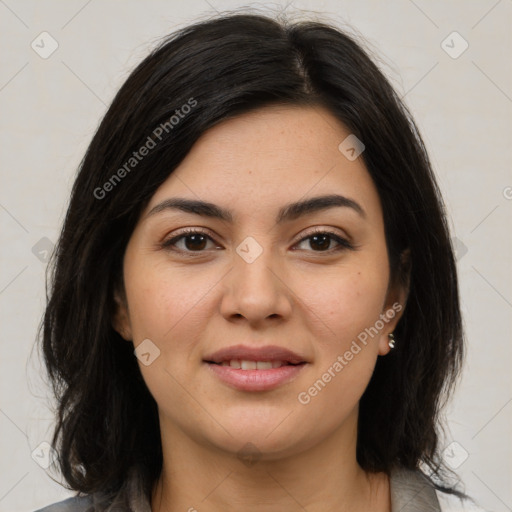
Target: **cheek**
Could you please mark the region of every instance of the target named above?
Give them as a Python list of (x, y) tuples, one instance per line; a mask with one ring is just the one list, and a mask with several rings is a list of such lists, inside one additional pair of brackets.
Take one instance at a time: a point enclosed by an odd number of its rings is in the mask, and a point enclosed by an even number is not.
[[(300, 391), (297, 400), (312, 417), (321, 417), (324, 429), (328, 431), (342, 423), (356, 407), (368, 384), (374, 370), (378, 354), (378, 336), (371, 333), (371, 328), (379, 318), (386, 292), (387, 276), (380, 268), (376, 273), (367, 268), (339, 275), (325, 282), (314, 301), (309, 303), (311, 324), (319, 326), (316, 331), (310, 325), (310, 331), (317, 334), (315, 338), (315, 372)], [(321, 323), (315, 323), (315, 317), (323, 318)], [(329, 336), (325, 335), (327, 325)], [(310, 297), (314, 298), (315, 294), (310, 293)]]
[[(189, 363), (193, 359), (197, 364), (197, 352), (206, 331), (205, 324), (214, 313), (208, 293), (219, 279), (218, 272), (192, 272), (188, 269), (181, 269), (176, 266), (172, 267), (165, 261), (152, 262), (151, 265), (144, 265), (142, 261), (135, 258), (125, 264), (126, 274), (125, 285), (130, 311), (133, 336), (135, 345), (146, 339), (151, 340), (159, 350), (159, 355), (147, 366), (139, 361), (139, 367), (148, 388), (159, 405), (171, 416), (184, 404), (191, 404), (190, 397), (180, 384), (188, 379)], [(199, 415), (201, 410), (195, 410), (194, 414)]]
[(301, 281), (297, 283), (298, 294), (305, 306), (305, 312), (309, 319), (311, 331), (317, 333), (316, 341), (325, 346), (322, 347), (330, 353), (334, 350), (341, 350), (362, 332), (366, 329), (375, 324), (380, 314), (385, 300), (387, 285), (387, 273), (385, 267), (359, 264), (355, 267), (349, 267), (339, 268), (330, 273), (325, 273), (320, 277)]
[[(218, 276), (208, 272), (190, 272), (190, 270), (182, 270), (176, 267), (171, 270), (168, 264), (159, 262), (147, 268), (143, 268), (139, 271), (131, 273), (131, 279), (126, 279), (127, 284), (126, 288), (135, 340), (146, 338), (153, 338), (165, 343), (179, 333), (189, 330), (194, 332), (196, 326), (208, 317), (208, 293), (218, 280)], [(128, 274), (131, 266), (127, 266)], [(133, 270), (137, 269), (134, 262)], [(184, 342), (190, 337), (185, 336)]]

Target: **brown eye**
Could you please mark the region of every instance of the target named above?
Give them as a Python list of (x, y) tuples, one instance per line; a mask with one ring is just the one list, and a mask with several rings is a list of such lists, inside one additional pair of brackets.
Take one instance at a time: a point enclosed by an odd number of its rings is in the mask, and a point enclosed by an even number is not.
[(205, 248), (207, 240), (206, 236), (202, 234), (189, 234), (191, 235), (186, 235), (182, 237), (185, 242), (185, 247), (189, 250), (201, 250)]
[[(324, 231), (317, 231), (302, 239), (299, 243), (299, 245), (309, 240), (309, 247), (315, 252), (332, 252), (345, 249), (353, 249), (352, 244), (334, 232)], [(338, 244), (334, 249), (330, 248), (332, 240)]]
[(164, 248), (186, 253), (200, 253), (207, 249), (208, 241), (214, 242), (214, 240), (204, 232), (197, 230), (188, 230), (163, 242), (161, 245)]
[(315, 235), (311, 237), (310, 238), (310, 246), (313, 248), (317, 247), (321, 251), (323, 251), (329, 249), (330, 244), (332, 240), (331, 236), (327, 234), (324, 234), (320, 235)]

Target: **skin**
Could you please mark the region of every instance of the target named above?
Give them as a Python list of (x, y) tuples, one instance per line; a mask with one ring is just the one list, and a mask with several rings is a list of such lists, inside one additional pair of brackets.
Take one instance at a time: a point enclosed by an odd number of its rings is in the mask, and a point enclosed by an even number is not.
[[(298, 394), (308, 390), (365, 329), (373, 325), (396, 302), (404, 307), (408, 292), (399, 286), (391, 286), (382, 211), (378, 193), (362, 159), (348, 160), (337, 147), (351, 133), (325, 108), (272, 106), (222, 122), (206, 132), (149, 201), (129, 241), (124, 258), (124, 289), (117, 297), (119, 308), (113, 325), (135, 347), (148, 338), (161, 352), (147, 367), (139, 361), (142, 375), (159, 408), (164, 465), (161, 477), (153, 489), (152, 511), (326, 511), (391, 511), (389, 481), (386, 475), (365, 473), (356, 461), (358, 405), (379, 357), (389, 353), (388, 337), (402, 314), (398, 312), (306, 406), (298, 401)], [(240, 343), (257, 346), (273, 344), (289, 348), (309, 361), (295, 379), (271, 391), (250, 392), (233, 389), (216, 378), (202, 358), (221, 348)], [(356, 201), (364, 210), (365, 217), (348, 207), (332, 207), (279, 225), (275, 222), (278, 209), (288, 203), (335, 192)], [(147, 216), (154, 206), (171, 197), (197, 198), (233, 210), (233, 223), (176, 210), (166, 210)], [(352, 242), (356, 249), (335, 250), (339, 245), (333, 238), (325, 251), (308, 237), (312, 227), (325, 228)], [(202, 228), (210, 238), (198, 250), (189, 237), (175, 243), (175, 251), (160, 244), (178, 235), (183, 227)], [(264, 252), (250, 264), (235, 251), (247, 236), (254, 237)], [(247, 465), (237, 454), (249, 441), (258, 451), (258, 461)]]

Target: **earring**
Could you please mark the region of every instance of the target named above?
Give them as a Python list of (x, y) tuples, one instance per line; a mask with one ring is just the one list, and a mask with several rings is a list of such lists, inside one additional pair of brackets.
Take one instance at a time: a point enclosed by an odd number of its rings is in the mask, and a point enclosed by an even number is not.
[(393, 349), (395, 346), (395, 340), (394, 335), (393, 333), (389, 333), (388, 336), (389, 339), (388, 344), (391, 349)]

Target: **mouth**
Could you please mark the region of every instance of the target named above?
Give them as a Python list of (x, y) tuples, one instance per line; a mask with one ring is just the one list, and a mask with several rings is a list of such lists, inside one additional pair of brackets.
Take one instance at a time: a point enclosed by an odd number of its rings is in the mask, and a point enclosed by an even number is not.
[(308, 364), (306, 362), (293, 364), (280, 361), (243, 361), (231, 361), (223, 363), (205, 362), (208, 368), (218, 380), (229, 387), (237, 390), (246, 392), (269, 391), (289, 383), (297, 377)]
[(221, 362), (205, 361), (206, 363), (210, 364), (237, 369), (244, 371), (253, 370), (270, 370), (283, 367), (284, 366), (298, 366), (306, 364), (305, 362), (294, 363), (281, 360), (260, 361), (248, 360), (238, 360), (235, 359), (231, 360), (225, 360)]
[(229, 387), (237, 390), (250, 392), (259, 391), (270, 391), (294, 380), (309, 363), (305, 358), (287, 349), (278, 346), (254, 347), (239, 345), (219, 350), (202, 361), (218, 380)]
[(308, 362), (306, 358), (286, 348), (273, 345), (262, 346), (258, 347), (246, 345), (234, 345), (234, 346), (223, 348), (205, 357), (204, 361), (209, 363), (232, 367), (244, 370), (252, 370), (257, 369), (266, 370), (280, 367), (286, 365), (296, 365)]

